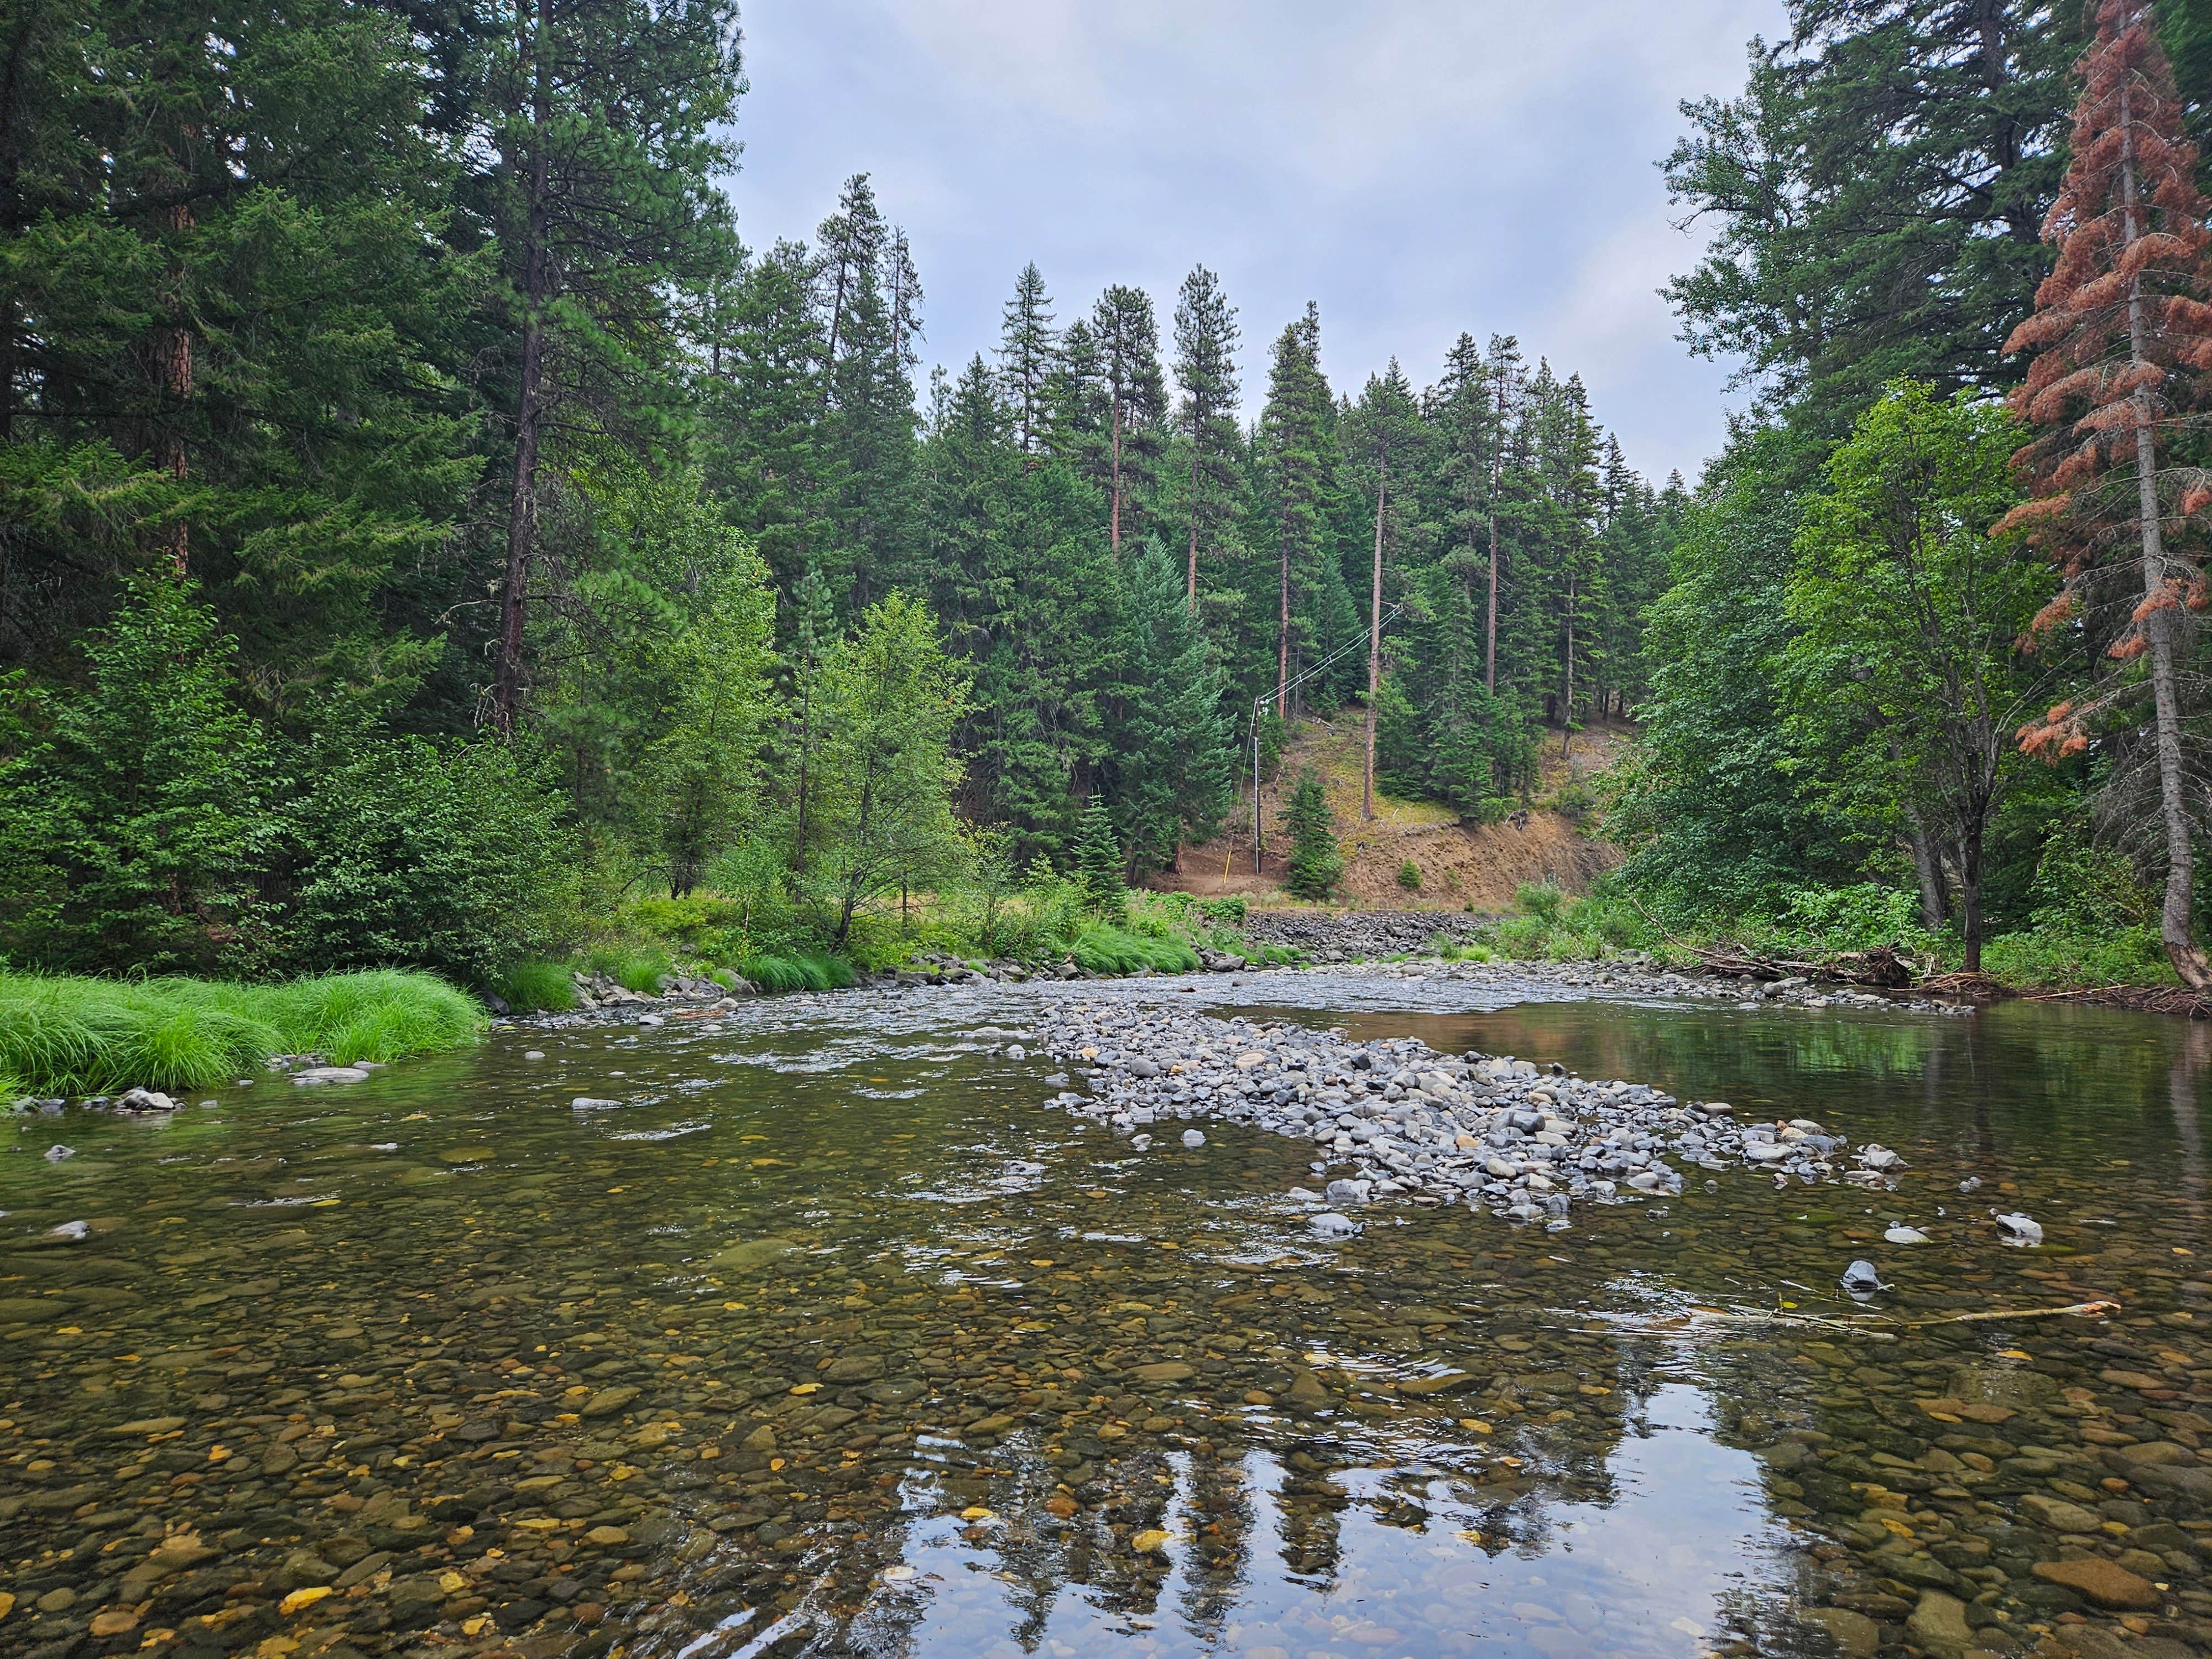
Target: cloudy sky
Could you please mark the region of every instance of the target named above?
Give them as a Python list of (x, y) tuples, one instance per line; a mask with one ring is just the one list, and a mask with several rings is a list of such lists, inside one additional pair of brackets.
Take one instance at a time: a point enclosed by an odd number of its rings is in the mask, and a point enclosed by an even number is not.
[(1680, 132), (1679, 100), (1740, 88), (1747, 39), (1784, 32), (1782, 0), (750, 0), (744, 15), (750, 93), (738, 123), (746, 153), (732, 191), (749, 242), (811, 234), (850, 173), (871, 173), (886, 215), (909, 231), (927, 298), (925, 361), (957, 365), (996, 343), (1000, 308), (1022, 263), (1038, 262), (1065, 323), (1113, 280), (1152, 292), (1166, 334), (1176, 286), (1194, 263), (1214, 268), (1242, 315), (1248, 415), (1258, 407), (1268, 342), (1310, 297), (1322, 307), (1325, 368), (1348, 391), (1395, 354), (1417, 386), (1432, 381), (1457, 333), (1516, 332), (1528, 353), (1583, 374), (1598, 416), (1654, 481), (1677, 466), (1689, 477), (1723, 439), (1726, 367), (1690, 358), (1656, 289), (1697, 257), (1698, 234), (1676, 232), (1656, 162)]

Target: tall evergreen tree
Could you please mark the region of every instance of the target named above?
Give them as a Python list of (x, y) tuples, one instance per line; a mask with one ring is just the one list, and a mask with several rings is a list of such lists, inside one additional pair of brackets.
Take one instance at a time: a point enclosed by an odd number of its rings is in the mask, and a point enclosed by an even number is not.
[(1293, 580), (1303, 597), (1319, 561), (1328, 466), (1329, 395), (1319, 363), (1320, 326), (1317, 306), (1310, 301), (1304, 317), (1284, 328), (1273, 349), (1268, 398), (1260, 421), (1259, 446), (1273, 505), (1277, 599), (1275, 702), (1277, 719), (1288, 719), (1287, 689), (1292, 651)]
[(1215, 274), (1201, 265), (1194, 268), (1181, 285), (1174, 322), (1175, 375), (1182, 393), (1177, 420), (1188, 447), (1189, 469), (1184, 499), (1188, 526), (1185, 594), (1188, 609), (1197, 611), (1200, 545), (1215, 546), (1233, 507), (1238, 444), (1236, 421), (1240, 389), (1236, 353), (1241, 338), (1235, 308), (1228, 301)]
[(628, 384), (670, 368), (680, 290), (704, 284), (729, 266), (735, 249), (728, 205), (713, 180), (735, 163), (726, 125), (741, 88), (737, 19), (732, 0), (534, 0), (508, 27), (482, 35), (494, 53), (484, 76), (485, 143), (498, 159), (490, 201), (512, 296), (514, 387), (514, 457), (492, 696), (495, 724), (511, 731), (520, 714), (526, 683), (525, 625), (532, 562), (537, 551), (542, 443), (549, 418), (573, 419), (591, 405), (586, 391), (595, 382)]
[(1395, 357), (1382, 375), (1370, 377), (1347, 425), (1346, 448), (1360, 474), (1361, 493), (1374, 501), (1371, 562), (1368, 583), (1368, 639), (1362, 819), (1373, 820), (1376, 726), (1382, 672), (1382, 633), (1386, 542), (1395, 544), (1407, 509), (1392, 494), (1395, 474), (1404, 501), (1411, 501), (1425, 433), (1413, 393)]
[(2077, 11), (2032, 0), (1790, 0), (1790, 37), (1775, 45), (1753, 41), (1747, 87), (1741, 98), (1684, 105), (1692, 129), (1665, 162), (1671, 197), (1718, 228), (1708, 258), (1668, 288), (1692, 350), (1742, 357), (1745, 378), (1763, 383), (1770, 407), (1832, 442), (1886, 381), (1904, 374), (1946, 388), (2005, 386), (2014, 376), (2000, 349), (2048, 266), (2039, 230), (2063, 168), (2070, 61), (2081, 41)]
[(1158, 452), (1156, 423), (1164, 413), (1165, 398), (1155, 319), (1150, 298), (1139, 289), (1118, 284), (1108, 287), (1095, 306), (1091, 324), (1097, 356), (1098, 373), (1107, 398), (1110, 452), (1109, 483), (1110, 544), (1116, 558), (1120, 556), (1124, 527), (1127, 482), (1141, 471)]
[(1232, 763), (1229, 725), (1222, 713), (1224, 678), (1183, 597), (1175, 565), (1157, 539), (1150, 538), (1127, 568), (1121, 635), (1122, 711), (1110, 736), (1109, 793), (1124, 844), (1139, 864), (1155, 869), (1177, 867), (1179, 847), (1185, 842), (1204, 842), (1219, 832), (1231, 794)]
[(1014, 412), (1014, 441), (1024, 453), (1034, 455), (1042, 450), (1045, 429), (1045, 388), (1057, 354), (1058, 338), (1042, 274), (1032, 261), (1018, 273), (1014, 294), (1003, 306), (999, 356), (1006, 398)]

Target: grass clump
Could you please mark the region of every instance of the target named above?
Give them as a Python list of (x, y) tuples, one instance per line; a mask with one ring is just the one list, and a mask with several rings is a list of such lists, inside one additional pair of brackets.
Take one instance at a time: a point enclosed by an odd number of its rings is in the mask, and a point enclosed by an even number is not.
[(746, 956), (733, 965), (735, 972), (763, 990), (773, 993), (842, 989), (854, 983), (854, 969), (843, 960), (823, 951), (787, 947), (779, 951), (760, 952)]
[(567, 1012), (575, 1007), (575, 988), (569, 968), (554, 962), (530, 962), (519, 964), (504, 976), (497, 988), (501, 998), (517, 1012)]
[(625, 989), (643, 995), (659, 995), (661, 978), (676, 973), (676, 965), (671, 952), (659, 946), (600, 949), (588, 953), (584, 963), (588, 972), (603, 974)]
[(64, 1094), (106, 1093), (137, 1085), (167, 1090), (204, 1088), (255, 1071), (276, 1053), (317, 1053), (338, 1064), (448, 1048), (472, 1037), (483, 1018), (472, 998), (429, 975), (393, 969), (316, 976), (267, 987), (176, 978), (123, 982), (68, 976), (0, 973), (0, 1077), (13, 1077), (27, 1090)]
[(1071, 945), (1070, 952), (1078, 965), (1092, 973), (1119, 975), (1134, 974), (1150, 969), (1159, 973), (1176, 974), (1197, 971), (1201, 963), (1192, 945), (1178, 936), (1153, 936), (1126, 931), (1106, 923), (1095, 923), (1079, 929)]

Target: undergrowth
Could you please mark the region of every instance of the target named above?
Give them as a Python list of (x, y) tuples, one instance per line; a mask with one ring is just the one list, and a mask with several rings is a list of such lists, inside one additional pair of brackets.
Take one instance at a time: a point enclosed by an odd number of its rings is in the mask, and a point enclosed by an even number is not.
[(63, 1094), (107, 1093), (137, 1085), (168, 1091), (204, 1088), (258, 1071), (275, 1053), (315, 1053), (335, 1063), (390, 1059), (451, 1047), (472, 1037), (483, 1023), (483, 1012), (471, 997), (429, 975), (394, 969), (314, 976), (264, 987), (173, 978), (131, 981), (0, 972), (0, 1073), (29, 1091)]

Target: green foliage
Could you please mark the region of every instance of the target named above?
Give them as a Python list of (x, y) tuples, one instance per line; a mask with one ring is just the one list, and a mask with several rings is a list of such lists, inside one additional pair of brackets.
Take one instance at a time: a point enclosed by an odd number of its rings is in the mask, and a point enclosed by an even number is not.
[(1317, 775), (1309, 770), (1299, 777), (1282, 817), (1292, 837), (1292, 848), (1285, 884), (1294, 896), (1311, 900), (1326, 899), (1343, 872), (1343, 862), (1322, 786)]
[(1095, 974), (1121, 975), (1152, 970), (1166, 975), (1196, 971), (1201, 964), (1194, 949), (1181, 938), (1128, 932), (1103, 921), (1083, 926), (1070, 944), (1070, 952), (1079, 965)]
[(1159, 870), (1172, 866), (1182, 843), (1210, 840), (1219, 832), (1232, 793), (1229, 722), (1220, 711), (1226, 684), (1203, 634), (1187, 607), (1180, 574), (1158, 541), (1149, 539), (1127, 569), (1124, 627), (1126, 693), (1122, 717), (1112, 726), (1109, 787), (1121, 839), (1139, 867)]
[(495, 989), (502, 1000), (517, 1012), (566, 1012), (575, 1006), (575, 989), (569, 968), (559, 963), (527, 960), (513, 966), (501, 977)]
[(524, 748), (495, 744), (439, 744), (421, 738), (367, 738), (311, 757), (311, 787), (282, 817), (296, 862), (278, 906), (276, 922), (284, 962), (346, 969), (391, 963), (423, 966), (466, 984), (492, 985), (522, 957), (556, 944), (571, 903), (573, 846), (559, 802)]
[(957, 873), (965, 854), (952, 811), (952, 792), (961, 773), (949, 745), (967, 701), (969, 679), (943, 653), (927, 610), (896, 593), (868, 610), (852, 635), (837, 642), (823, 659), (814, 694), (821, 733), (811, 764), (804, 855), (796, 872), (800, 887), (818, 908), (831, 950), (843, 945), (860, 910), (889, 893)]
[(605, 975), (624, 988), (641, 994), (657, 995), (661, 991), (660, 979), (677, 971), (672, 953), (656, 945), (621, 947), (604, 947), (586, 953), (583, 964), (588, 971)]
[(1079, 825), (1075, 862), (1075, 878), (1086, 909), (1111, 924), (1126, 920), (1128, 902), (1123, 854), (1107, 806), (1096, 794), (1086, 804)]
[[(2018, 370), (2002, 351), (2049, 265), (2039, 230), (2063, 169), (2083, 13), (2020, 0), (1968, 7), (1872, 8), (1794, 0), (1786, 43), (1753, 42), (1743, 94), (1685, 106), (1692, 130), (1665, 161), (1671, 197), (1715, 228), (1707, 257), (1668, 289), (1693, 350), (1743, 358), (1771, 408), (1819, 439), (1835, 441), (1885, 382), (1905, 374), (1950, 390), (2000, 386)], [(1992, 48), (2003, 54), (2000, 80), (1988, 78)]]
[(0, 684), (0, 941), (15, 959), (90, 969), (204, 969), (262, 958), (272, 951), (258, 878), (277, 858), (279, 782), (264, 735), (234, 706), (228, 668), (235, 647), (188, 583), (155, 575), (136, 580), (111, 620), (83, 640), (89, 684), (69, 689), (33, 685), (17, 674)]
[(256, 1073), (274, 1053), (315, 1053), (337, 1064), (363, 1060), (381, 1061), (450, 1047), (471, 1038), (483, 1018), (473, 1000), (428, 975), (390, 971), (326, 975), (260, 987), (172, 978), (128, 982), (0, 972), (0, 1071), (35, 1090), (94, 1094), (141, 1085), (161, 1089), (204, 1089)]
[(748, 954), (731, 965), (736, 973), (768, 993), (846, 989), (855, 979), (851, 965), (829, 952), (793, 948), (780, 951)]
[(1638, 756), (1617, 777), (1605, 830), (1630, 848), (1630, 878), (1664, 907), (1723, 917), (1757, 912), (1788, 888), (1856, 876), (1858, 860), (1843, 824), (1793, 781), (1798, 750), (1785, 725), (1778, 661), (1792, 633), (1784, 604), (1802, 500), (1790, 479), (1802, 470), (1802, 449), (1787, 434), (1765, 430), (1745, 436), (1712, 465), (1673, 546), (1674, 583), (1650, 609), (1646, 647), (1654, 663)]
[(1808, 501), (1785, 603), (1793, 633), (1779, 658), (1790, 737), (1800, 751), (1784, 764), (1854, 836), (1880, 845), (1919, 836), (1924, 861), (1939, 848), (1959, 880), (1967, 967), (1978, 966), (1986, 834), (2007, 794), (2040, 769), (2021, 755), (2014, 733), (2046, 701), (2051, 653), (2023, 653), (2017, 645), (2057, 586), (2046, 564), (2009, 536), (1992, 539), (1989, 530), (2018, 497), (2009, 463), (2020, 434), (2005, 410), (1963, 392), (1947, 401), (1914, 381), (1893, 382), (1827, 461), (1825, 489)]
[(2088, 931), (2039, 924), (2026, 930), (1991, 939), (1984, 953), (1983, 969), (2007, 985), (2027, 988), (2093, 989), (2117, 987), (2169, 987), (2179, 984), (2156, 926), (2105, 927)]
[(526, 951), (547, 945), (564, 895), (569, 849), (559, 806), (521, 750), (374, 736), (346, 720), (310, 746), (286, 746), (238, 709), (233, 678), (235, 642), (217, 634), (213, 612), (186, 583), (155, 576), (137, 581), (109, 625), (87, 636), (88, 684), (46, 689), (13, 682), (0, 716), (0, 941), (17, 960), (105, 969), (274, 970), (424, 966), (467, 983), (490, 985)]
[(1396, 877), (1397, 884), (1404, 890), (1417, 893), (1421, 890), (1422, 876), (1419, 865), (1413, 860), (1408, 859), (1401, 863)]

